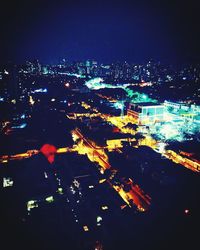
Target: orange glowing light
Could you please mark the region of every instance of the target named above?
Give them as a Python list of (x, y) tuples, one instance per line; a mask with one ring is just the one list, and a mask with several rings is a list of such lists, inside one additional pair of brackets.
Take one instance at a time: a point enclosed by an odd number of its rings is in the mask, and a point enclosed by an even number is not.
[(88, 226), (84, 225), (86, 226), (83, 226), (84, 231), (89, 231), (89, 230)]
[(100, 179), (99, 182), (100, 184), (105, 182), (107, 180), (105, 179)]

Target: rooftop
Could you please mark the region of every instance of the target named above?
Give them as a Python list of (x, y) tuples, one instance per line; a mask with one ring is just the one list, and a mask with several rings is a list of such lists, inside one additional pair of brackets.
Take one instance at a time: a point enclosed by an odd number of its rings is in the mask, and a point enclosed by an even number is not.
[(139, 103), (135, 103), (131, 105), (141, 106), (139, 107), (143, 107), (146, 106), (144, 107), (149, 106), (163, 106), (164, 108), (164, 105), (159, 103), (151, 102), (143, 102)]

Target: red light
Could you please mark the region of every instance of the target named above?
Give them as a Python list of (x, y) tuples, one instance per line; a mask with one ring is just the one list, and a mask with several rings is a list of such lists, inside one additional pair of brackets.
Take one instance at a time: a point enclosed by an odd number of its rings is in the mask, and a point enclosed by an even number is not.
[(54, 145), (46, 144), (45, 144), (41, 147), (40, 151), (47, 159), (49, 162), (50, 163), (52, 164), (54, 162), (55, 156), (55, 155), (57, 151), (56, 147)]

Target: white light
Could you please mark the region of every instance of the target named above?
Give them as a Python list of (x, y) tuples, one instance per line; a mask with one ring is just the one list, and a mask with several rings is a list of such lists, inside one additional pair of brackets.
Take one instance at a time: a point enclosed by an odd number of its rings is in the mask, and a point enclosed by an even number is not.
[(13, 181), (10, 177), (6, 178), (4, 176), (3, 181), (3, 187), (5, 188), (6, 187), (13, 186)]
[(109, 207), (105, 206), (100, 207), (103, 209), (101, 210), (104, 210), (109, 209), (107, 208)]
[(74, 186), (78, 188), (80, 187), (80, 183), (75, 179), (73, 182)]
[(101, 220), (102, 222), (102, 217), (101, 216), (97, 216), (97, 222), (98, 224)]
[[(32, 93), (47, 93), (47, 88), (42, 89), (41, 87), (40, 89), (36, 89), (33, 91), (30, 92)], [(34, 84), (33, 82), (32, 84)]]
[(37, 200), (31, 200), (27, 202), (27, 211), (29, 211), (33, 208), (38, 207)]
[(159, 148), (160, 149), (158, 149), (160, 153), (164, 153), (165, 151), (166, 143), (161, 142), (158, 144)]
[(104, 174), (104, 169), (101, 168), (100, 171), (101, 174)]
[(65, 87), (69, 87), (71, 85), (69, 83), (65, 83)]

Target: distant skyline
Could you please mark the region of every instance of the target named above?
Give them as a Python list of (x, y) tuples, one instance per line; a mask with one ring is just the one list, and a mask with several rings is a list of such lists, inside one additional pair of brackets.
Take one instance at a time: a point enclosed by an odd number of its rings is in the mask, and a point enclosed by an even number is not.
[(70, 61), (93, 59), (102, 62), (122, 61), (137, 62), (142, 62), (152, 59), (169, 63), (190, 62), (196, 62), (199, 60), (200, 52), (199, 46), (200, 42), (197, 1), (191, 0), (187, 4), (182, 1), (141, 1), (138, 3), (135, 1), (86, 1), (36, 1), (20, 1), (16, 3), (13, 1), (1, 3), (0, 10), (1, 35), (0, 48), (0, 63), (10, 60), (19, 63), (28, 59), (32, 59), (36, 58), (45, 63), (57, 62), (59, 58), (65, 58)]

